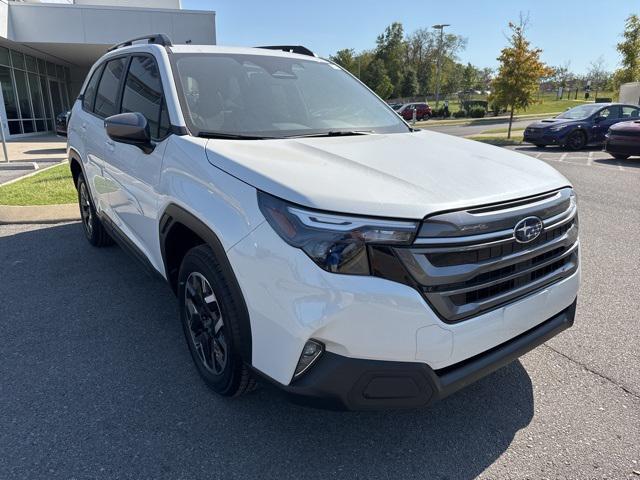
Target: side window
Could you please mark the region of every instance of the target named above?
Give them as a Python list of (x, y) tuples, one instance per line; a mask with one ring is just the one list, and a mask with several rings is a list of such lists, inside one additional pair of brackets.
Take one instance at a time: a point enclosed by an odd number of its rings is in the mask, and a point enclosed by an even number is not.
[(602, 110), (598, 113), (599, 118), (600, 117), (609, 118), (611, 117), (611, 110), (610, 108), (606, 108)]
[(168, 133), (169, 127), (168, 115), (159, 72), (156, 62), (151, 56), (133, 56), (126, 79), (122, 102), (122, 112), (139, 112), (146, 118), (149, 125), (151, 136), (155, 139), (163, 138)]
[(639, 117), (639, 109), (637, 108), (632, 107), (628, 106), (622, 106), (622, 113), (621, 117), (626, 119), (637, 118)]
[(93, 110), (96, 94), (98, 84), (104, 65), (100, 65), (94, 72), (91, 78), (88, 83), (83, 96), (83, 108), (85, 111), (92, 112)]
[(109, 61), (106, 65), (98, 87), (95, 103), (94, 112), (99, 116), (105, 118), (118, 113), (118, 105), (119, 87), (126, 65), (127, 58), (123, 57)]

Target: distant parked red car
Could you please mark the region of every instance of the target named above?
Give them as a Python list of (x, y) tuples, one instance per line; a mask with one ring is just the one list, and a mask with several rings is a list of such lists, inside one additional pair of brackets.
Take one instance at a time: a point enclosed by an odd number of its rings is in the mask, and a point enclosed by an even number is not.
[(413, 119), (413, 115), (414, 109), (416, 112), (416, 120), (425, 120), (429, 119), (432, 115), (432, 111), (430, 106), (426, 103), (422, 102), (418, 102), (416, 103), (409, 103), (404, 105), (399, 109), (397, 111), (399, 115), (401, 115), (403, 119), (410, 121)]
[(605, 138), (605, 150), (617, 159), (626, 159), (631, 156), (640, 156), (640, 119), (634, 121), (630, 121), (618, 123), (611, 126)]

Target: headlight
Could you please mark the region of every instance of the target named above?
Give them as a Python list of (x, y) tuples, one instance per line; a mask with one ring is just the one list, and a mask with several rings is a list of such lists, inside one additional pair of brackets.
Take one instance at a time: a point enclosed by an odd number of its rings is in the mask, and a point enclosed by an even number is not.
[(267, 221), (283, 240), (292, 246), (301, 249), (319, 266), (328, 272), (359, 275), (370, 275), (367, 244), (405, 245), (413, 242), (419, 222), (386, 220), (320, 212), (297, 206), (262, 192), (258, 192), (258, 204)]
[(561, 131), (562, 130), (570, 126), (571, 125), (563, 124), (559, 124), (561, 125), (557, 125), (549, 127), (549, 130), (553, 132)]

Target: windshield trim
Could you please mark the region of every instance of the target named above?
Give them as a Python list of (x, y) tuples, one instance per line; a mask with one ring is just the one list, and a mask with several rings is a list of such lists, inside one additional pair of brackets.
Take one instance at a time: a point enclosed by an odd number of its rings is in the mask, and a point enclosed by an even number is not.
[[(200, 52), (177, 52), (169, 55), (172, 76), (180, 107), (186, 128), (190, 135), (198, 137), (206, 137), (208, 132), (204, 129), (200, 129), (192, 122), (179, 73), (177, 62), (180, 58), (195, 56), (224, 56), (230, 54), (222, 53)], [(335, 63), (326, 59), (315, 57), (308, 59), (301, 59), (296, 55), (292, 55), (291, 58), (303, 61), (313, 61), (330, 64), (337, 67), (356, 81), (364, 88), (384, 107), (395, 117), (398, 119), (398, 126), (404, 126), (407, 130), (403, 132), (386, 132), (389, 133), (410, 133), (415, 130), (394, 110), (371, 89), (358, 78), (351, 73)], [(278, 136), (276, 132), (272, 131), (258, 132), (251, 134), (239, 132), (235, 133), (231, 132), (219, 132), (225, 135), (243, 137), (274, 139), (293, 138), (298, 135), (303, 135), (307, 134), (317, 136), (339, 130), (335, 128), (325, 130), (317, 129), (308, 129), (302, 130), (297, 134), (294, 132), (290, 132), (285, 136)], [(356, 130), (361, 131), (366, 131), (371, 130), (376, 127), (364, 126)], [(251, 53), (238, 53), (237, 55), (242, 55), (251, 56)], [(345, 128), (344, 131), (352, 131), (352, 128)], [(281, 57), (273, 54), (273, 57), (279, 58)]]

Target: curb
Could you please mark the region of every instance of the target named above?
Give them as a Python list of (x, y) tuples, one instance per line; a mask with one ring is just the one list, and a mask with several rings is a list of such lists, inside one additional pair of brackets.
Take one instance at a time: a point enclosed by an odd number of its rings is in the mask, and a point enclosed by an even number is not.
[[(57, 163), (41, 168), (38, 165), (36, 161), (28, 162), (22, 162), (23, 164), (28, 163), (33, 164), (33, 171), (19, 177), (12, 179), (0, 184), (0, 186), (5, 186), (36, 175), (43, 172), (56, 167), (62, 164), (68, 163), (68, 160), (64, 159), (60, 159)], [(0, 166), (0, 170), (2, 170), (2, 166), (10, 165), (14, 165), (19, 166), (16, 164), (21, 163), (16, 161), (9, 164), (3, 163)]]
[(72, 204), (42, 205), (32, 206), (12, 206), (0, 205), (0, 224), (27, 224), (50, 223), (57, 223), (78, 220), (80, 219), (80, 214), (78, 204), (74, 203)]

